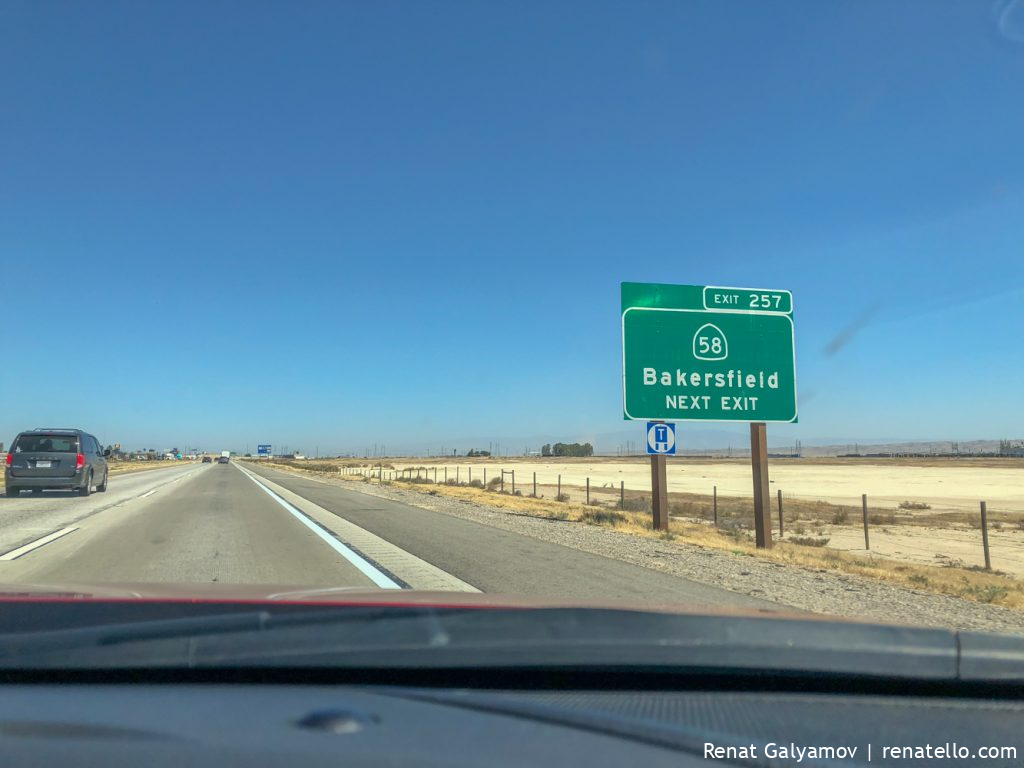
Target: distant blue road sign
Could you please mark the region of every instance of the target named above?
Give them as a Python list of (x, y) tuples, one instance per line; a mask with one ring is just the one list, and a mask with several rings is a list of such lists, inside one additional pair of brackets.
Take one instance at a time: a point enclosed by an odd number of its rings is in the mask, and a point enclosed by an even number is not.
[(271, 450), (272, 446), (268, 444), (259, 444), (258, 447), (258, 455), (262, 456), (266, 455), (267, 456), (271, 455)]
[(653, 454), (676, 455), (675, 423), (647, 422), (647, 454)]

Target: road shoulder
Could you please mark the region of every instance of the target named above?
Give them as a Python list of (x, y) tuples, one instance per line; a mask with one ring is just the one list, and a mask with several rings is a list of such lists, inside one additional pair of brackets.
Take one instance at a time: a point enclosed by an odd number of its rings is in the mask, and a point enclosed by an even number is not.
[(636, 536), (601, 527), (533, 517), (481, 504), (371, 483), (319, 477), (277, 466), (274, 471), (437, 512), (636, 565), (666, 574), (812, 612), (873, 621), (974, 630), (1019, 633), (1024, 630), (1024, 614), (1005, 608), (910, 589), (850, 574), (765, 561), (738, 553)]

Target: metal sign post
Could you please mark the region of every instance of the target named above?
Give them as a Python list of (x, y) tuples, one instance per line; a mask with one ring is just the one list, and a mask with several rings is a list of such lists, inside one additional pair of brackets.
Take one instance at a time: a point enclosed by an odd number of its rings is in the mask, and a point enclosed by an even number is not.
[(766, 425), (762, 422), (750, 424), (752, 469), (753, 479), (755, 531), (756, 544), (757, 548), (771, 548), (773, 544), (772, 535), (770, 509), (770, 495), (767, 456)]
[(660, 531), (667, 531), (669, 526), (668, 521), (667, 475), (666, 460), (665, 454), (651, 455), (652, 499), (653, 529)]
[(677, 445), (674, 425), (659, 421), (647, 423), (647, 451), (651, 456), (652, 500), (653, 530), (664, 531), (669, 530), (668, 507), (667, 470), (666, 455), (675, 455)]

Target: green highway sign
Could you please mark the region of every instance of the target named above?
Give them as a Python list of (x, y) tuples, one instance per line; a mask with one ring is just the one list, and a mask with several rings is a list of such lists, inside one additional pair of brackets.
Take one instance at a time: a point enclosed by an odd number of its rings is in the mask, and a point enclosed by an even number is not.
[(792, 297), (790, 291), (723, 287), (625, 283), (621, 287), (624, 418), (636, 420), (778, 422), (797, 422), (795, 355)]

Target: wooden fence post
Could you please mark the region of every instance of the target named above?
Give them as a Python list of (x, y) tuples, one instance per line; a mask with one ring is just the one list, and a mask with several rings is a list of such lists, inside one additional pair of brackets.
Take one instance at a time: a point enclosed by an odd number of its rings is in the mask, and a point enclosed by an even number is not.
[(620, 481), (620, 510), (624, 510), (624, 481)]
[(781, 488), (777, 492), (780, 533), (780, 540), (784, 535), (783, 503), (783, 494)]
[(980, 501), (981, 527), (984, 553), (985, 571), (992, 571), (991, 565), (989, 543), (987, 521), (987, 505), (985, 501)]
[(713, 488), (713, 516), (714, 524), (717, 528), (718, 524), (717, 494), (717, 484)]
[(586, 479), (586, 504), (589, 505), (590, 503), (590, 481), (588, 476)]
[(864, 535), (865, 547), (866, 550), (870, 550), (869, 533), (868, 508), (867, 495), (862, 493), (862, 515)]

